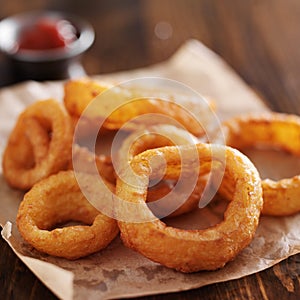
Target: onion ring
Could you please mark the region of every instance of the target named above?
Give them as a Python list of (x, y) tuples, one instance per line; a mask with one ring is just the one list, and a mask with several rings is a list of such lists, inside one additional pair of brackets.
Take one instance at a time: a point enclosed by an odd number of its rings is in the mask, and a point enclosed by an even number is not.
[[(171, 125), (161, 125), (151, 126), (146, 129), (134, 132), (127, 137), (122, 144), (122, 145), (118, 152), (117, 167), (116, 171), (118, 174), (118, 168), (127, 164), (137, 155), (146, 150), (167, 146), (174, 146), (192, 144), (196, 144), (198, 140), (190, 133), (184, 130)], [(174, 217), (188, 212), (194, 210), (197, 206), (200, 198), (201, 192), (203, 189), (201, 184), (197, 184), (195, 188), (187, 199), (182, 203), (181, 199), (186, 196), (184, 189), (184, 182), (181, 184), (183, 188), (179, 191), (175, 191), (174, 198), (168, 200), (173, 202), (176, 201), (181, 205), (172, 213), (167, 217)], [(174, 188), (175, 183), (170, 181), (160, 181), (160, 182), (148, 190), (147, 197), (147, 202), (153, 202), (158, 200), (170, 193)], [(168, 206), (168, 201), (161, 203), (157, 202), (156, 212), (165, 211), (166, 209), (165, 205)]]
[[(207, 144), (197, 144), (197, 152), (199, 157), (200, 171), (202, 166), (218, 161), (218, 155), (212, 156), (213, 147), (226, 152), (226, 164), (220, 160), (220, 164), (225, 164), (225, 173), (236, 191), (230, 195), (230, 202), (224, 214), (224, 220), (215, 226), (202, 230), (187, 230), (179, 229), (168, 226), (154, 216), (145, 203), (149, 178), (161, 168), (159, 164), (153, 169), (150, 164), (151, 159), (158, 154), (166, 160), (165, 176), (174, 178), (178, 177), (181, 171), (180, 150), (188, 153), (196, 146), (165, 147), (146, 151), (134, 157), (129, 166), (123, 170), (123, 177), (126, 181), (117, 178), (116, 194), (120, 201), (116, 209), (116, 214), (123, 242), (128, 247), (138, 252), (152, 260), (168, 267), (184, 272), (195, 272), (201, 270), (213, 270), (223, 267), (226, 263), (235, 258), (237, 254), (249, 244), (253, 238), (258, 224), (261, 210), (263, 204), (261, 182), (258, 172), (250, 160), (237, 150), (226, 146)], [(195, 165), (193, 158), (185, 167), (191, 169), (195, 168), (199, 171), (199, 165)], [(128, 203), (135, 207), (131, 210), (126, 209)], [(135, 177), (127, 170), (131, 168), (135, 171)], [(150, 222), (148, 216), (152, 218)]]
[(53, 99), (43, 101), (39, 101), (26, 108), (20, 115), (15, 126), (10, 135), (3, 156), (3, 174), (7, 181), (12, 187), (24, 190), (31, 188), (38, 181), (66, 168), (71, 158), (72, 141), (73, 137), (72, 127), (70, 118), (63, 106)]
[[(115, 238), (118, 233), (118, 227), (116, 221), (102, 214), (89, 203), (82, 193), (77, 183), (75, 175), (73, 171), (62, 171), (35, 184), (32, 189), (25, 194), (24, 198), (19, 207), (17, 218), (17, 225), (20, 232), (25, 241), (41, 252), (54, 256), (66, 258), (71, 260), (86, 256), (96, 252), (104, 248)], [(60, 228), (56, 228), (52, 230), (56, 225), (65, 223), (69, 221), (76, 221), (84, 223), (88, 225), (76, 225)], [(83, 174), (90, 191), (93, 189), (93, 175)], [(96, 194), (100, 191), (94, 191)]]
[[(190, 132), (196, 136), (202, 136), (204, 133), (204, 129), (190, 112), (196, 112), (203, 115), (202, 122), (205, 123), (204, 117), (209, 113), (201, 111), (200, 101), (193, 101), (187, 97), (180, 97), (180, 95), (173, 95), (161, 94), (161, 99), (147, 96), (145, 90), (138, 91), (122, 88), (111, 89), (107, 97), (115, 97), (114, 101), (108, 101), (119, 104), (117, 108), (110, 112), (110, 107), (106, 107), (108, 104), (102, 105), (101, 98), (99, 105), (92, 109), (92, 115), (88, 114), (87, 112), (83, 113), (90, 103), (94, 100), (96, 96), (102, 93), (104, 99), (106, 94), (102, 92), (107, 89), (113, 87), (112, 85), (87, 79), (81, 80), (70, 80), (65, 84), (64, 95), (64, 104), (71, 115), (78, 117), (83, 116), (91, 119), (91, 124), (97, 124), (103, 122), (102, 126), (107, 129), (112, 130), (117, 130), (126, 124), (129, 131), (133, 131), (139, 128), (147, 122), (147, 126), (162, 123), (166, 123), (166, 117), (162, 122), (161, 118), (152, 119), (153, 117), (147, 119), (143, 117), (142, 124), (139, 124), (138, 121), (134, 121), (135, 117), (143, 115), (152, 114), (168, 116), (170, 121), (173, 125), (172, 120), (176, 120), (178, 122)], [(209, 107), (214, 106), (210, 103)], [(128, 101), (133, 99), (135, 101)]]
[[(295, 115), (279, 113), (266, 113), (259, 115), (251, 115), (238, 117), (227, 121), (224, 125), (225, 140), (227, 145), (241, 150), (241, 149), (252, 146), (264, 145), (281, 149), (299, 157), (300, 155), (300, 118)], [(262, 214), (274, 216), (287, 216), (300, 212), (300, 174), (291, 178), (286, 178), (276, 181), (268, 179), (262, 180), (264, 204)]]

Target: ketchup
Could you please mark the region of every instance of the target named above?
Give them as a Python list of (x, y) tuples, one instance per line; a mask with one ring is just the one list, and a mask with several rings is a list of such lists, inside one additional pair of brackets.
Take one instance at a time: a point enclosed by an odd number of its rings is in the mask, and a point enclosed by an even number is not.
[(35, 24), (21, 31), (18, 44), (19, 49), (34, 50), (44, 50), (65, 47), (77, 39), (77, 32), (75, 27), (67, 20), (59, 19), (43, 18), (35, 23)]

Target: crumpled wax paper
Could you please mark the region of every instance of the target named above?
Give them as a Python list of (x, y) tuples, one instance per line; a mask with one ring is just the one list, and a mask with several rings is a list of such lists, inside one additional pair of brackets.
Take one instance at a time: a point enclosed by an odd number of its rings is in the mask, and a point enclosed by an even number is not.
[[(16, 229), (15, 221), (17, 210), (23, 194), (8, 187), (4, 179), (1, 170), (0, 177), (0, 224), (3, 228), (2, 235), (16, 254), (33, 272), (39, 279), (61, 299), (101, 299), (122, 298), (187, 290), (210, 284), (239, 278), (265, 269), (292, 255), (300, 252), (300, 215), (282, 218), (262, 217), (254, 239), (251, 244), (238, 255), (235, 260), (229, 263), (221, 270), (210, 272), (200, 272), (192, 274), (184, 274), (164, 267), (145, 258), (139, 254), (123, 246), (122, 241), (118, 237), (103, 251), (75, 261), (71, 261), (53, 257), (40, 253), (24, 242)], [(266, 107), (253, 91), (243, 82), (223, 60), (199, 42), (192, 40), (186, 42), (170, 59), (162, 63), (143, 69), (95, 77), (97, 78), (121, 81), (146, 76), (157, 76), (177, 80), (191, 87), (200, 93), (209, 97), (216, 103), (218, 117), (222, 119), (242, 113), (267, 111)], [(0, 155), (1, 157), (8, 136), (14, 124), (19, 113), (29, 104), (40, 99), (53, 98), (61, 101), (63, 94), (62, 82), (51, 82), (39, 83), (30, 81), (0, 90)], [(209, 224), (211, 219), (219, 215), (217, 205), (212, 208), (205, 208), (198, 217), (190, 218), (189, 223), (194, 222), (200, 219), (203, 224)]]

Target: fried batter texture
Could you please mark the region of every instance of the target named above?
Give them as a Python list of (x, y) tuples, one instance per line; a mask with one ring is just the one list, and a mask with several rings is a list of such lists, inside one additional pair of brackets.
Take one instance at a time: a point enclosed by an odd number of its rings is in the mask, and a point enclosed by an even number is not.
[[(296, 156), (300, 157), (300, 118), (296, 115), (277, 113), (265, 113), (260, 115), (250, 115), (237, 117), (227, 121), (224, 125), (224, 129), (226, 144), (230, 146), (241, 150), (247, 147), (264, 145), (269, 147), (276, 148), (286, 151)], [(279, 216), (285, 216), (294, 214), (300, 212), (300, 174), (291, 178), (286, 178), (276, 181), (270, 179), (266, 179), (262, 181), (264, 203), (262, 212), (264, 215)]]
[[(64, 87), (64, 103), (71, 116), (76, 119), (83, 118), (85, 123), (92, 124), (102, 124), (103, 128), (111, 130), (117, 130), (121, 128), (131, 131), (146, 126), (164, 123), (168, 123), (174, 125), (178, 124), (196, 136), (202, 136), (205, 132), (203, 126), (207, 125), (205, 119), (212, 105), (207, 104), (205, 108), (201, 106), (198, 98), (197, 101), (185, 96), (165, 94), (161, 94), (161, 98), (157, 97), (153, 98), (140, 90), (128, 89), (104, 83), (85, 78), (86, 79), (69, 80)], [(93, 109), (84, 111), (93, 101)], [(202, 119), (198, 121), (194, 114), (198, 115), (202, 115)], [(100, 93), (102, 97), (97, 97)], [(109, 92), (105, 91), (111, 88)], [(149, 117), (150, 113), (153, 116)], [(136, 118), (145, 115), (141, 118)]]
[[(146, 129), (137, 131), (132, 133), (125, 139), (118, 153), (118, 161), (117, 166), (123, 166), (132, 160), (137, 155), (147, 150), (157, 148), (168, 146), (174, 146), (196, 144), (198, 140), (197, 138), (187, 131), (171, 125), (162, 125), (150, 126)], [(159, 201), (162, 198), (167, 196), (170, 192), (174, 191), (174, 187), (177, 182), (175, 181), (170, 181), (162, 180), (149, 189), (147, 195), (147, 202), (153, 202), (152, 208), (156, 205), (155, 209), (158, 214), (160, 210), (165, 212), (171, 200), (174, 204), (174, 197), (179, 204), (181, 202), (181, 198), (187, 196), (184, 188), (185, 184), (184, 181), (180, 183), (182, 188), (172, 195), (173, 198), (163, 203)], [(174, 217), (191, 211), (197, 207), (201, 193), (203, 189), (201, 182), (199, 182), (195, 187), (195, 188), (188, 198), (174, 211), (167, 217)], [(157, 204), (153, 203), (157, 200)]]
[[(197, 144), (196, 148), (200, 168), (194, 156), (190, 154), (191, 160), (186, 162), (186, 166), (181, 166), (181, 155), (183, 151), (189, 157), (190, 152), (194, 150), (194, 145), (175, 147), (166, 147), (146, 151), (134, 157), (128, 167), (124, 167), (122, 177), (117, 179), (116, 193), (119, 201), (116, 211), (122, 239), (126, 246), (138, 252), (152, 260), (168, 267), (184, 272), (194, 272), (202, 270), (214, 270), (222, 267), (228, 262), (236, 257), (238, 253), (250, 243), (254, 236), (258, 224), (263, 203), (261, 181), (257, 170), (248, 158), (238, 151), (229, 147), (206, 144)], [(163, 166), (158, 163), (151, 167), (151, 160), (157, 156), (162, 157), (166, 163), (165, 178), (179, 178), (182, 168), (189, 170), (195, 169), (200, 172), (214, 161), (214, 169), (217, 163), (225, 167), (225, 177), (233, 187), (234, 193), (230, 194), (229, 204), (225, 212), (223, 221), (215, 226), (203, 230), (184, 230), (168, 226), (152, 214), (145, 202), (147, 197), (147, 189), (150, 178)], [(225, 161), (219, 161), (219, 151), (225, 151)], [(218, 191), (222, 193), (223, 182)]]
[[(156, 97), (151, 97), (152, 91), (136, 90), (90, 79), (70, 80), (64, 84), (64, 106), (51, 99), (34, 103), (21, 113), (9, 138), (3, 157), (3, 174), (10, 186), (27, 191), (18, 211), (17, 226), (24, 240), (43, 253), (72, 260), (94, 253), (106, 247), (117, 235), (120, 229), (121, 238), (125, 245), (155, 262), (185, 273), (219, 269), (235, 258), (253, 240), (261, 213), (266, 215), (283, 216), (300, 212), (300, 175), (278, 181), (267, 179), (262, 181), (254, 165), (241, 151), (247, 147), (263, 145), (279, 148), (300, 157), (300, 117), (273, 113), (235, 118), (222, 124), (227, 146), (219, 145), (217, 139), (211, 143), (199, 143), (205, 139), (204, 129), (208, 126), (214, 130), (215, 126), (206, 115), (209, 109), (201, 109), (198, 101), (175, 94), (158, 93)], [(222, 222), (205, 229), (188, 230), (167, 226), (162, 218), (177, 216), (198, 208), (202, 203), (207, 204), (205, 196), (207, 191), (227, 199), (228, 205)], [(96, 183), (97, 176), (107, 188), (102, 190)], [(88, 111), (96, 97), (100, 101)], [(72, 225), (67, 222), (74, 222), (79, 225)], [(195, 116), (200, 117), (201, 124)]]
[(63, 106), (53, 99), (38, 101), (31, 105), (21, 113), (14, 128), (9, 137), (3, 156), (3, 173), (6, 180), (12, 187), (24, 190), (28, 190), (38, 181), (66, 168), (71, 158), (71, 154), (73, 134), (72, 126), (70, 118)]
[[(106, 247), (116, 236), (119, 230), (115, 220), (104, 215), (94, 208), (85, 197), (77, 183), (75, 175), (73, 171), (62, 171), (35, 184), (31, 190), (25, 194), (24, 198), (19, 207), (17, 218), (17, 226), (23, 238), (36, 249), (49, 255), (66, 258), (72, 260), (94, 253)], [(93, 189), (93, 183), (94, 179), (93, 175), (81, 174), (85, 179), (90, 191)], [(70, 221), (75, 221), (84, 223), (84, 225), (76, 225), (60, 228), (55, 227)], [(99, 194), (99, 190), (93, 192)]]

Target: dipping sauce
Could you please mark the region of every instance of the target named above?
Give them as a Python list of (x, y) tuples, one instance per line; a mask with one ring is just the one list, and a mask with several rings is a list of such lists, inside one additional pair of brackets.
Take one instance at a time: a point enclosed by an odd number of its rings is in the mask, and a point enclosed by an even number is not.
[(66, 47), (73, 42), (78, 38), (78, 34), (76, 29), (69, 21), (62, 19), (44, 18), (39, 20), (35, 23), (25, 28), (20, 32), (18, 42), (18, 50), (42, 50), (53, 49), (57, 48)]

